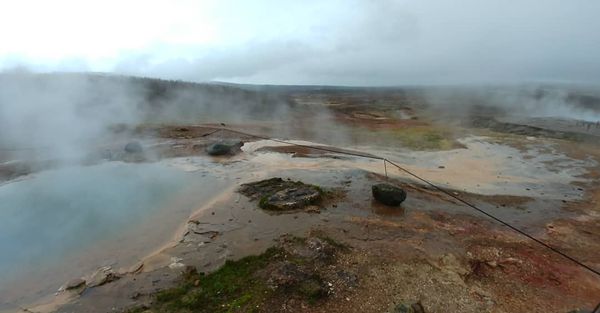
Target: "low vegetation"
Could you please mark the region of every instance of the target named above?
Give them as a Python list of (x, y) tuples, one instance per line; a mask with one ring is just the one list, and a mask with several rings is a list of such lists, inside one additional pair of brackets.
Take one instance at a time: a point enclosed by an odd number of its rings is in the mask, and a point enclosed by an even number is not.
[(451, 132), (447, 130), (428, 126), (415, 126), (417, 127), (401, 128), (390, 130), (382, 130), (383, 136), (388, 136), (392, 139), (397, 140), (401, 146), (414, 150), (448, 150), (462, 147), (453, 137)]
[(199, 273), (192, 267), (186, 268), (178, 285), (155, 294), (151, 305), (133, 308), (128, 313), (153, 312), (196, 312), (205, 313), (258, 312), (269, 312), (269, 303), (277, 303), (279, 299), (296, 299), (310, 305), (315, 305), (329, 294), (321, 270), (324, 264), (335, 262), (335, 255), (339, 252), (346, 251), (347, 247), (329, 238), (312, 237), (308, 238), (286, 237), (278, 246), (270, 248), (260, 255), (246, 257), (236, 261), (228, 261), (217, 271), (209, 274)]

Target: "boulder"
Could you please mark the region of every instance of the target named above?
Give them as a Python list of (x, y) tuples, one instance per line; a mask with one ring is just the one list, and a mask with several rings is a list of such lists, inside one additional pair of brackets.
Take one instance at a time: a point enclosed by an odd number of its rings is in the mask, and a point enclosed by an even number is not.
[(206, 151), (209, 155), (214, 156), (232, 155), (238, 152), (243, 145), (243, 142), (239, 141), (229, 142), (224, 141), (220, 141), (209, 145), (206, 149)]
[(125, 152), (130, 153), (140, 153), (143, 151), (143, 147), (142, 146), (139, 142), (135, 141), (133, 141), (128, 143), (127, 143), (124, 148)]
[(377, 185), (372, 186), (372, 193), (374, 198), (379, 202), (386, 205), (391, 206), (399, 206), (406, 198), (406, 192), (402, 189), (393, 185), (385, 183), (375, 184)]

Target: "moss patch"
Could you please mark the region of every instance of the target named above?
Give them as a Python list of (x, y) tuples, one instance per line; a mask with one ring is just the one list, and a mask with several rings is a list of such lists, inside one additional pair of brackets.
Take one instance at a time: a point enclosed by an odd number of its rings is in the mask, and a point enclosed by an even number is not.
[[(178, 285), (172, 288), (160, 291), (153, 295), (153, 301), (150, 307), (131, 308), (128, 313), (149, 312), (174, 312), (178, 313), (189, 312), (223, 313), (242, 312), (269, 312), (269, 304), (276, 303), (282, 299), (295, 298), (308, 304), (313, 305), (327, 297), (327, 289), (319, 269), (325, 268), (324, 264), (331, 264), (338, 249), (345, 246), (329, 238), (314, 237), (310, 239), (291, 237), (282, 242), (279, 246), (271, 248), (259, 255), (246, 257), (237, 261), (227, 261), (218, 271), (205, 275), (192, 270), (183, 274)], [(330, 251), (331, 258), (317, 257), (326, 251)], [(302, 255), (293, 253), (298, 250), (306, 251)], [(318, 249), (314, 248), (315, 243), (320, 243)]]
[[(201, 274), (194, 272), (183, 275), (178, 286), (158, 292), (154, 296), (154, 301), (149, 311), (153, 312), (219, 312), (223, 313), (234, 312), (256, 312), (260, 305), (273, 291), (269, 289), (263, 280), (255, 279), (254, 273), (268, 264), (279, 259), (282, 255), (282, 250), (278, 248), (271, 248), (261, 255), (248, 257), (235, 261), (228, 261), (217, 271), (208, 275)], [(144, 312), (139, 308), (134, 308), (128, 312)]]
[(403, 128), (391, 130), (386, 130), (392, 138), (399, 141), (404, 146), (416, 150), (448, 150), (463, 147), (451, 137), (451, 131), (428, 126), (416, 126), (418, 127)]

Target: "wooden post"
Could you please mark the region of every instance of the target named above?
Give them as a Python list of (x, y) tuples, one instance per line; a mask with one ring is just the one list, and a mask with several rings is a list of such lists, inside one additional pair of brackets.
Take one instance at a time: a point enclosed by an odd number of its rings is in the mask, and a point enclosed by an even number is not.
[(383, 159), (384, 166), (384, 170), (386, 178), (388, 178), (387, 172), (386, 161), (387, 160)]

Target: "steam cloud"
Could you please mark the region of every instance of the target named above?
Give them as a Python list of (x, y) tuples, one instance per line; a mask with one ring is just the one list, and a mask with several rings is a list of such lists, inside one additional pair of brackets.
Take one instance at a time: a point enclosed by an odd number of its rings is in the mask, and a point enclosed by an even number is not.
[(2, 128), (0, 135), (0, 147), (19, 152), (21, 159), (82, 158), (84, 152), (101, 138), (109, 125), (120, 123), (135, 123), (140, 117), (135, 111), (137, 104), (143, 100), (142, 94), (125, 81), (111, 80), (92, 80), (90, 76), (80, 75), (37, 75), (25, 72), (13, 72), (0, 75), (0, 124)]

